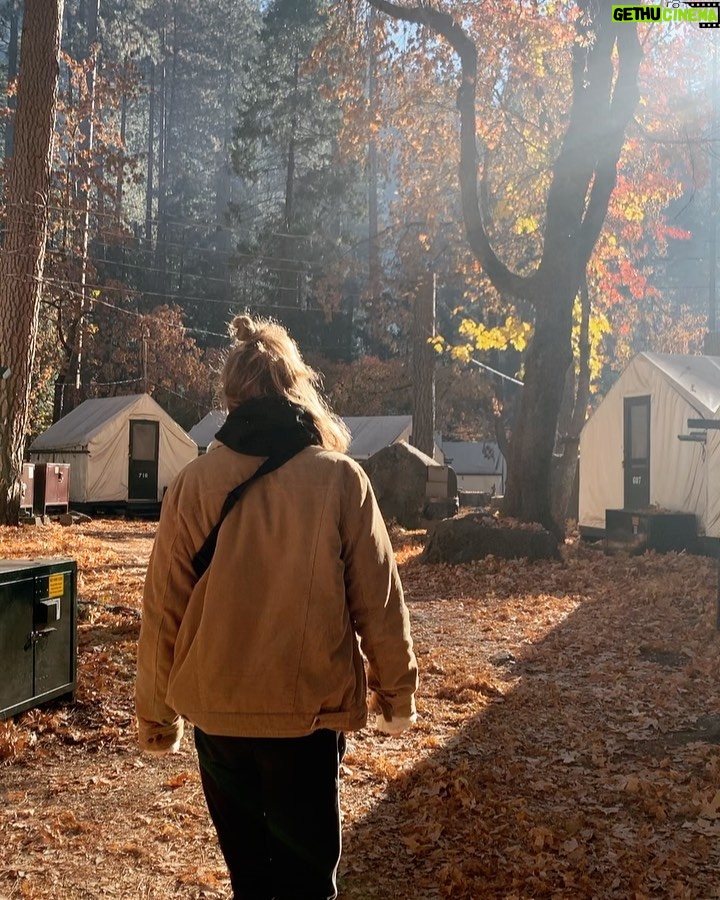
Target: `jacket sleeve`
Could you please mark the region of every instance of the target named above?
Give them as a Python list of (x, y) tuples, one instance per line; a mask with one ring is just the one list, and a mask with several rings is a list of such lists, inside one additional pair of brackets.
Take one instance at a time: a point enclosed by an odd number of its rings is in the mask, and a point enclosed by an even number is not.
[(135, 697), (140, 747), (145, 750), (158, 751), (176, 749), (183, 734), (183, 723), (180, 717), (165, 701), (170, 671), (173, 663), (175, 642), (185, 609), (197, 579), (192, 568), (192, 550), (188, 535), (182, 527), (177, 507), (179, 490), (177, 482), (166, 493), (144, 584), (141, 627), (138, 645)]
[(391, 542), (370, 483), (362, 469), (354, 467), (346, 497), (342, 531), (347, 603), (362, 652), (368, 662), (368, 681), (372, 694), (370, 706), (372, 712), (379, 713), (389, 722), (393, 719), (414, 719), (418, 671), (410, 630), (409, 616)]

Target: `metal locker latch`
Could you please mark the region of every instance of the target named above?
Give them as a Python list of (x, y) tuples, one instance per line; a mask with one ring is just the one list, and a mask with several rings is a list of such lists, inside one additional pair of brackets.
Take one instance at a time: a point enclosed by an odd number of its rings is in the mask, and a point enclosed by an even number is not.
[(29, 635), (24, 646), (24, 650), (29, 650), (43, 638), (48, 636), (50, 634), (57, 631), (57, 628), (49, 627), (32, 631)]

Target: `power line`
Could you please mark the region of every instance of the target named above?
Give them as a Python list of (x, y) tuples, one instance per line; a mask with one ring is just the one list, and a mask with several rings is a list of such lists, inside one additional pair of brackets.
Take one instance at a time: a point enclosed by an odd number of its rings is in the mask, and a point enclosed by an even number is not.
[(520, 386), (524, 386), (523, 382), (513, 377), (507, 375), (491, 367), (472, 358), (468, 362), (499, 377)]
[[(129, 310), (96, 297), (92, 297), (91, 302), (137, 318), (148, 318), (150, 314), (144, 314), (133, 310)], [(192, 327), (184, 325), (174, 325), (166, 322), (165, 327), (209, 336), (219, 337), (227, 339), (229, 334), (221, 334), (202, 329)], [(83, 295), (67, 286), (73, 282), (64, 282), (54, 279), (43, 279), (43, 283), (53, 284), (61, 287), (67, 294), (82, 299)]]

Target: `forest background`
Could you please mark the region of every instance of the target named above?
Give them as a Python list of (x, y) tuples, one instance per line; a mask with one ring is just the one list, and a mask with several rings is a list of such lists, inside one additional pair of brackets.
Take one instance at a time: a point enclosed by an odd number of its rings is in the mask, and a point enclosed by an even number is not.
[[(429, 272), (434, 275), (436, 311), (436, 429), (453, 439), (493, 437), (497, 413), (512, 414), (517, 388), (511, 380), (491, 378), (483, 365), (514, 378), (523, 376), (523, 353), (532, 335), (534, 311), (494, 290), (465, 240), (458, 183), (457, 61), (446, 44), (414, 24), (394, 22), (363, 4), (329, 4), (323, 0), (211, 0), (69, 0), (65, 4), (48, 241), (30, 411), (30, 437), (88, 397), (148, 391), (183, 425), (190, 428), (213, 405), (215, 374), (231, 316), (241, 310), (273, 316), (286, 323), (324, 379), (326, 392), (339, 415), (412, 413), (413, 318)], [(615, 192), (577, 304), (576, 356), (585, 348), (591, 395), (581, 403), (582, 418), (638, 350), (700, 352), (715, 330), (716, 212), (717, 34), (687, 23), (641, 29), (640, 102), (626, 135)], [(477, 129), (483, 164), (483, 207), (493, 247), (516, 272), (529, 272), (541, 251), (547, 190), (571, 107), (569, 72), (575, 13), (570, 4), (522, 2), (452, 5), (478, 46)], [(0, 132), (6, 162), (13, 154), (13, 114), (23, 8), (14, 0), (0, 4), (0, 70), (7, 94)]]

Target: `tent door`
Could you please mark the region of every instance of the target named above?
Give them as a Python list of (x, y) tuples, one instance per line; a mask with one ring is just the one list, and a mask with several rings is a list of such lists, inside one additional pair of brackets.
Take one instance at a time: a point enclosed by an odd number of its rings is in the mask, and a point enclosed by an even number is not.
[(629, 509), (644, 509), (650, 505), (650, 396), (624, 398), (624, 508)]
[(157, 500), (158, 478), (159, 421), (131, 420), (129, 424), (130, 430), (128, 489), (128, 500), (132, 501), (141, 500)]

